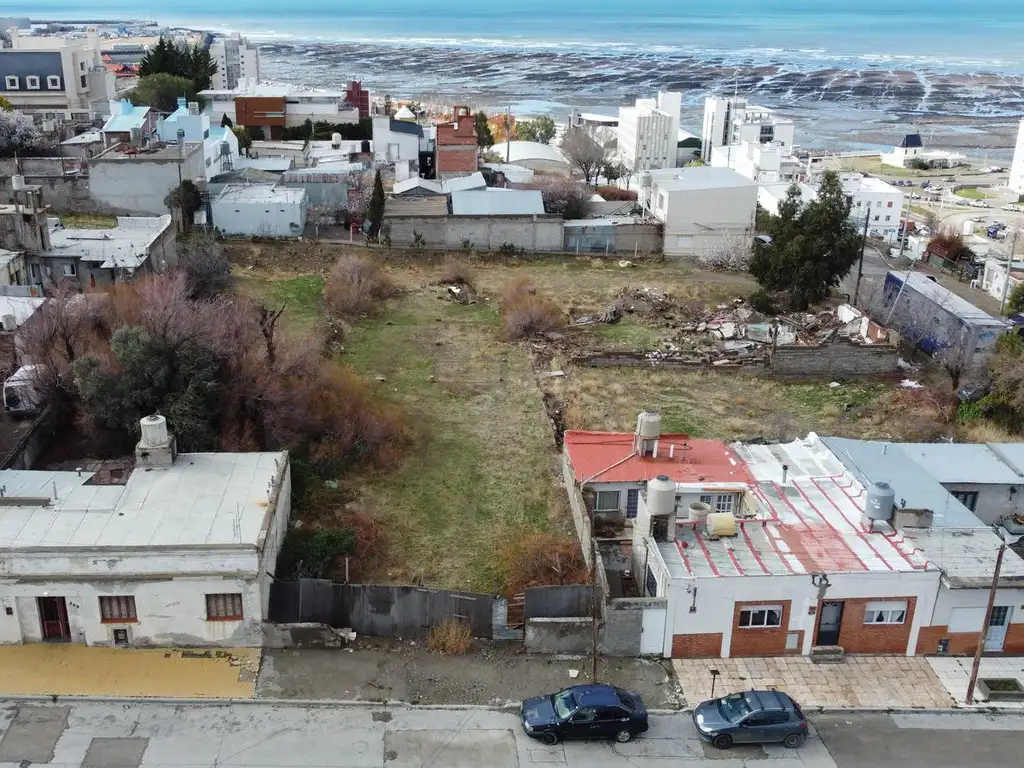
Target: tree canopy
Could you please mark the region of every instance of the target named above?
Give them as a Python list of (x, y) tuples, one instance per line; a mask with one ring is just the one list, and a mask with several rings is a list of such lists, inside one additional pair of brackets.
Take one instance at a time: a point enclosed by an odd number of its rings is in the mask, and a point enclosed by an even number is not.
[(385, 196), (380, 169), (377, 169), (375, 174), (372, 194), (370, 198), (367, 214), (367, 218), (370, 224), (370, 235), (375, 237), (379, 233), (383, 220), (385, 208)]
[(830, 170), (824, 174), (816, 200), (804, 203), (797, 185), (791, 186), (776, 215), (769, 216), (766, 225), (770, 243), (756, 243), (749, 270), (767, 294), (787, 293), (792, 308), (802, 309), (825, 298), (831, 288), (837, 285), (858, 260), (862, 238), (849, 218), (851, 206), (842, 188), (838, 174)]
[(494, 145), (494, 140), (486, 113), (481, 110), (476, 113), (474, 117), (476, 134), (478, 146), (486, 148)]
[(213, 76), (217, 71), (217, 65), (210, 53), (208, 48), (200, 44), (175, 43), (171, 40), (161, 36), (157, 43), (142, 59), (139, 66), (139, 75), (143, 78), (158, 74), (165, 74), (188, 79), (192, 84), (194, 93), (210, 88)]
[(10, 157), (17, 153), (33, 152), (48, 147), (50, 143), (28, 115), (12, 111), (0, 111), (0, 157)]
[(553, 119), (547, 116), (542, 116), (534, 119), (517, 122), (514, 131), (516, 140), (538, 142), (544, 144), (549, 144), (554, 137), (556, 129)]
[(579, 129), (572, 129), (567, 132), (562, 141), (562, 151), (575, 169), (582, 173), (587, 184), (598, 175), (599, 171), (605, 164), (607, 153), (595, 140), (584, 131)]
[(192, 81), (186, 78), (165, 73), (157, 73), (142, 77), (128, 95), (132, 103), (138, 106), (148, 106), (161, 112), (174, 112), (177, 108), (177, 99), (183, 96), (189, 101), (196, 101), (197, 97), (195, 87)]

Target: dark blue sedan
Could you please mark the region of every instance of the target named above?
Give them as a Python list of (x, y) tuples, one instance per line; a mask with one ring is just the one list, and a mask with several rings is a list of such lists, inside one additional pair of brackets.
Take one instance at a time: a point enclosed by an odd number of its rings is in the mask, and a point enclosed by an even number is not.
[(785, 747), (796, 748), (803, 744), (807, 737), (808, 725), (798, 704), (786, 694), (778, 691), (761, 691), (752, 690), (731, 694), (699, 704), (693, 711), (693, 720), (701, 738), (719, 748), (724, 749), (736, 744), (782, 743)]
[(629, 742), (635, 735), (648, 731), (648, 713), (639, 694), (604, 684), (591, 684), (571, 687), (554, 694), (531, 698), (524, 701), (521, 710), (523, 726), (526, 733), (548, 745), (554, 745), (564, 739), (612, 738), (621, 743)]

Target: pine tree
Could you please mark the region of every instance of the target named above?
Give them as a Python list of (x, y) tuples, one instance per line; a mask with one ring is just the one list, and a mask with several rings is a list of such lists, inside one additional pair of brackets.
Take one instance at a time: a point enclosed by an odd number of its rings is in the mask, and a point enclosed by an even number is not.
[(196, 92), (210, 88), (213, 76), (218, 70), (217, 63), (213, 60), (208, 48), (199, 44), (195, 44), (190, 47), (182, 47), (181, 52), (182, 61), (186, 71), (182, 74), (194, 82)]
[(373, 191), (369, 203), (367, 217), (370, 223), (370, 229), (369, 233), (371, 237), (376, 237), (380, 231), (383, 219), (385, 204), (385, 195), (380, 170), (378, 169), (375, 174)]
[(485, 148), (490, 147), (494, 145), (494, 139), (488, 122), (488, 118), (485, 112), (481, 110), (475, 114), (475, 129), (478, 146)]
[(183, 59), (182, 50), (169, 39), (161, 36), (155, 46), (147, 52), (140, 62), (139, 69), (139, 76), (144, 77), (155, 74), (168, 74), (178, 76), (185, 76), (185, 68)]

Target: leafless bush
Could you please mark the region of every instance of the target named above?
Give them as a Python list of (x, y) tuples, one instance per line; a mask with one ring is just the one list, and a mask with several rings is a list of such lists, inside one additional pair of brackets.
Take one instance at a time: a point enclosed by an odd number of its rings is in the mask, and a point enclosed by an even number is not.
[(714, 244), (704, 249), (697, 254), (697, 260), (705, 269), (716, 271), (724, 271), (746, 272), (749, 266), (751, 253), (750, 248), (743, 238), (732, 236), (727, 236), (720, 239)]
[(470, 267), (462, 260), (451, 258), (446, 258), (443, 267), (438, 283), (442, 285), (466, 286), (475, 287), (475, 275)]
[(576, 219), (585, 218), (589, 210), (591, 193), (590, 189), (585, 185), (570, 179), (555, 177), (551, 177), (540, 180), (528, 187), (541, 191), (545, 212), (551, 214), (560, 216), (564, 219)]
[(325, 289), (325, 296), (329, 310), (334, 316), (351, 317), (370, 313), (378, 303), (397, 294), (398, 289), (377, 263), (367, 258), (349, 255), (340, 258), (329, 274)]
[(229, 291), (233, 286), (233, 280), (230, 261), (221, 249), (213, 235), (194, 235), (181, 245), (179, 252), (179, 264), (186, 277), (186, 284), (190, 298), (197, 300), (204, 300)]
[(469, 625), (456, 619), (448, 618), (428, 631), (427, 644), (430, 649), (445, 655), (462, 655), (466, 653), (472, 648), (473, 640), (471, 629)]
[(560, 309), (551, 299), (537, 293), (535, 286), (528, 279), (517, 279), (505, 285), (502, 292), (502, 339), (506, 341), (519, 340), (535, 334), (543, 334), (564, 328), (566, 324), (565, 316)]
[(507, 595), (518, 594), (533, 586), (586, 583), (588, 579), (588, 570), (581, 553), (579, 542), (574, 537), (552, 532), (536, 532), (506, 538), (498, 554), (503, 580), (503, 593)]

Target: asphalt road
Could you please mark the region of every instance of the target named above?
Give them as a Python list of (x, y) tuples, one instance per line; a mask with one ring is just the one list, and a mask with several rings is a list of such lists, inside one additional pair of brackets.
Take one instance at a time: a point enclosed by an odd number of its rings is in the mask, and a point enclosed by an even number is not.
[(875, 768), (898, 765), (902, 768), (1002, 768), (1020, 763), (1019, 734), (1024, 722), (1021, 716), (939, 715), (839, 715), (814, 718), (814, 736), (800, 749), (749, 747), (720, 752), (699, 742), (687, 713), (651, 717), (651, 732), (627, 745), (577, 742), (548, 748), (524, 736), (516, 716), (479, 709), (448, 709), (281, 705), (258, 702), (235, 704), (168, 704), (125, 701), (106, 703), (42, 704), (0, 702), (0, 768), (46, 765), (55, 768), (447, 768), (523, 768), (540, 765), (574, 768), (712, 768)]

